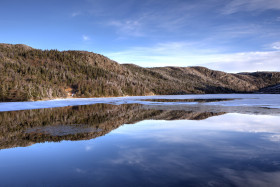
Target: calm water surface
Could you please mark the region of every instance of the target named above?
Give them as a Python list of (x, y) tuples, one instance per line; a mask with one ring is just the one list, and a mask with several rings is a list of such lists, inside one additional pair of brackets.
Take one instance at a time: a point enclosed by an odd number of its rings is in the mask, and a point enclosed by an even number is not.
[(0, 112), (0, 176), (1, 186), (280, 186), (280, 117), (278, 109), (261, 109), (261, 112), (241, 110), (234, 113), (211, 108), (197, 107), (174, 108), (166, 107), (150, 107), (138, 104), (117, 105), (103, 104), (96, 104), (92, 105), (6, 112)]

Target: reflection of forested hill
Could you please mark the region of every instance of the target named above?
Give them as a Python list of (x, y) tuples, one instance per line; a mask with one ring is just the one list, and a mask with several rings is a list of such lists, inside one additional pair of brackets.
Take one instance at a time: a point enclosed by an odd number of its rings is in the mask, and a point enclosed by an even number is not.
[(145, 119), (166, 120), (186, 119), (195, 120), (205, 119), (212, 116), (224, 114), (223, 113), (201, 112), (178, 111), (160, 110), (152, 110), (143, 109), (141, 105), (119, 105), (97, 104), (93, 105), (68, 107), (20, 111), (4, 112), (0, 113), (0, 148), (2, 149), (21, 146), (28, 146), (36, 143), (50, 141), (73, 140), (77, 140), (90, 139), (105, 135), (115, 129), (124, 124), (131, 124)]
[(218, 113), (208, 112), (199, 112), (181, 111), (170, 111), (166, 110), (168, 111), (161, 111), (161, 113), (155, 116), (151, 117), (151, 119), (160, 120), (185, 120), (183, 119), (192, 120), (201, 120), (206, 119), (210, 117), (219, 115), (226, 114), (222, 112)]

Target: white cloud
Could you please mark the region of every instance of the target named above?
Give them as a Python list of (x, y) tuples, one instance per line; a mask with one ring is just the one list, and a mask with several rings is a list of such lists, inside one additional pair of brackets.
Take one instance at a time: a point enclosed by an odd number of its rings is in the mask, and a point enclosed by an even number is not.
[(232, 14), (241, 11), (262, 11), (275, 9), (278, 10), (280, 9), (280, 1), (278, 0), (234, 0), (227, 4), (223, 11), (224, 14)]
[(127, 20), (123, 21), (111, 21), (107, 24), (110, 26), (112, 26), (116, 27), (119, 33), (122, 34), (133, 36), (144, 36), (144, 34), (141, 30), (142, 24), (137, 20)]
[(217, 26), (216, 28), (217, 28), (219, 35), (216, 39), (220, 39), (222, 38), (227, 39), (241, 37), (247, 36), (258, 35), (259, 37), (266, 36), (267, 36), (268, 32), (270, 33), (274, 33), (273, 31), (266, 28), (261, 25), (257, 24), (250, 23), (242, 24), (238, 23), (238, 24), (231, 23), (231, 24)]
[(148, 47), (137, 47), (131, 48), (125, 51), (121, 51), (112, 53), (107, 53), (106, 55), (120, 63), (131, 63), (146, 67), (167, 66), (193, 66), (200, 65), (205, 66), (209, 68), (230, 72), (273, 71), (280, 71), (280, 51), (268, 51), (264, 52), (258, 51), (247, 52), (237, 53), (222, 53), (220, 49), (213, 49), (215, 48), (208, 49), (208, 47), (203, 45), (203, 43), (187, 42), (169, 42), (167, 43), (160, 43), (154, 46)]
[(90, 39), (90, 37), (86, 35), (83, 35), (82, 37), (84, 41), (89, 41)]
[[(155, 35), (159, 35), (159, 32), (173, 32), (180, 31), (180, 28), (190, 25), (190, 22), (193, 22), (193, 16), (191, 12), (197, 12), (199, 8), (204, 7), (203, 5), (194, 3), (184, 2), (178, 2), (174, 3), (158, 1), (145, 1), (138, 7), (140, 11), (136, 11), (132, 13), (129, 11), (129, 15), (125, 18), (118, 19), (118, 16), (114, 19), (110, 19), (106, 25), (113, 26), (117, 29), (117, 33), (123, 36), (133, 36), (138, 37)], [(132, 8), (131, 7), (124, 9), (120, 9), (119, 12), (126, 12)]]
[(280, 51), (273, 51), (261, 52), (258, 51), (254, 52), (235, 53), (229, 54), (220, 54), (216, 55), (217, 60), (209, 60), (210, 63), (206, 64), (209, 68), (227, 71), (230, 72), (240, 72), (267, 71), (280, 71)]
[(73, 12), (71, 15), (71, 17), (76, 17), (82, 14), (80, 13), (82, 12)]
[(272, 49), (280, 50), (280, 42), (276, 42), (271, 45)]

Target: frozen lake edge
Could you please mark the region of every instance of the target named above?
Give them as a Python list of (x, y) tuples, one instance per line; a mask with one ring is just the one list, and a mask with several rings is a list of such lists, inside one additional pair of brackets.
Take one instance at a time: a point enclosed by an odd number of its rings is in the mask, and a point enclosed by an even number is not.
[[(46, 108), (51, 108), (82, 105), (103, 104), (110, 104), (114, 105), (127, 104), (141, 104), (146, 106), (144, 107), (155, 107), (168, 109), (172, 110), (176, 109), (187, 109), (196, 108), (207, 109), (207, 108), (211, 109), (215, 108), (216, 109), (221, 108), (221, 110), (229, 109), (230, 108), (234, 109), (233, 111), (239, 110), (242, 108), (248, 111), (252, 110), (252, 114), (257, 109), (265, 110), (269, 110), (274, 113), (278, 114), (280, 110), (280, 94), (206, 94), (204, 95), (171, 95), (149, 96), (136, 96), (122, 97), (100, 98), (85, 98), (63, 99), (59, 99), (43, 101), (21, 102), (6, 102), (0, 103), (0, 112), (23, 110), (39, 109)], [(162, 102), (144, 101), (148, 99), (167, 99), (165, 100), (174, 99), (178, 100), (189, 99), (233, 99), (231, 100), (222, 101), (216, 102), (207, 102), (203, 103), (193, 102)]]

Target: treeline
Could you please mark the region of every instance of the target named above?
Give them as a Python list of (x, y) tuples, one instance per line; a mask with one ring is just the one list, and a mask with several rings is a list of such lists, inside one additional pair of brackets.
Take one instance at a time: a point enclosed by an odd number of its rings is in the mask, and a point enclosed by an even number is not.
[(15, 45), (0, 45), (0, 101), (15, 101), (38, 100), (46, 98), (50, 99), (52, 98), (72, 96), (77, 97), (90, 97), (136, 95), (144, 95), (149, 92), (142, 83), (136, 80), (128, 79), (126, 76), (129, 72), (116, 63), (103, 56), (91, 53), (72, 51), (60, 52), (56, 50), (45, 50), (27, 49), (21, 46)]
[(222, 72), (210, 70), (202, 67), (190, 67), (186, 68), (176, 67), (150, 68), (144, 68), (134, 65), (121, 65), (101, 55), (83, 51), (70, 51), (44, 50), (34, 49), (25, 45), (0, 44), (0, 102), (9, 101), (22, 101), (72, 97), (100, 97), (134, 95), (147, 95), (156, 94), (160, 95), (175, 94), (208, 93), (237, 93), (252, 92), (264, 87), (274, 85), (280, 83), (280, 73), (263, 72), (248, 74), (230, 74)]

